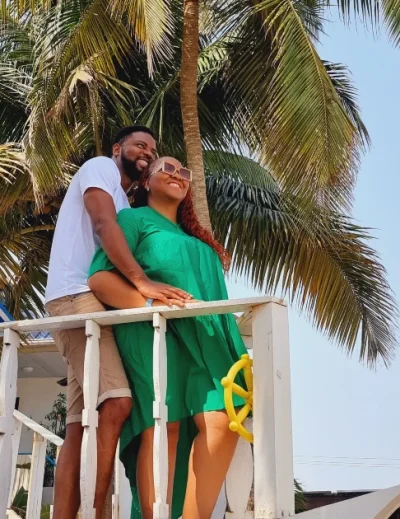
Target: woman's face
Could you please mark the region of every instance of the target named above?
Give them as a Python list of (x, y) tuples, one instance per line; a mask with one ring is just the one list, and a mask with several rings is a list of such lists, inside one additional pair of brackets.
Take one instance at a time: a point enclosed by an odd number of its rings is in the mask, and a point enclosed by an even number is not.
[[(154, 162), (151, 168), (151, 172), (146, 184), (146, 188), (148, 188), (150, 196), (155, 199), (165, 199), (176, 202), (180, 202), (185, 198), (189, 188), (190, 182), (182, 178), (179, 174), (179, 170), (182, 166), (180, 162), (174, 158), (170, 157), (162, 157)], [(175, 167), (176, 171), (173, 175), (162, 172), (162, 166), (165, 161)]]

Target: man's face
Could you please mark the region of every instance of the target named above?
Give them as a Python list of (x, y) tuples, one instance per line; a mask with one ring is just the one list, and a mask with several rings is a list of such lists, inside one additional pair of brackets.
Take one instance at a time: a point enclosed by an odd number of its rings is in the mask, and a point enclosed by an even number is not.
[(135, 132), (130, 135), (123, 141), (121, 145), (118, 144), (114, 145), (113, 152), (115, 156), (119, 157), (123, 168), (125, 172), (132, 181), (138, 181), (142, 172), (148, 169), (149, 165), (157, 158), (156, 143), (154, 139), (150, 134), (143, 132)]

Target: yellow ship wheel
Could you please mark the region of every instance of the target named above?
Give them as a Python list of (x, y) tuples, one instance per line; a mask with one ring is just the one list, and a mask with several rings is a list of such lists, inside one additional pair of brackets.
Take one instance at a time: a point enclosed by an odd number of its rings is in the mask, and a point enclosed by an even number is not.
[[(229, 371), (226, 377), (223, 378), (221, 382), (224, 388), (224, 400), (228, 416), (231, 420), (229, 426), (231, 431), (236, 432), (246, 440), (253, 443), (254, 438), (252, 433), (243, 426), (243, 422), (252, 410), (253, 404), (253, 380), (252, 367), (253, 363), (248, 354), (243, 354), (241, 359), (234, 364)], [(233, 402), (233, 394), (240, 396), (245, 400), (245, 404), (237, 414)], [(244, 375), (247, 387), (247, 391), (243, 388), (234, 382), (237, 375), (242, 368), (244, 371)]]

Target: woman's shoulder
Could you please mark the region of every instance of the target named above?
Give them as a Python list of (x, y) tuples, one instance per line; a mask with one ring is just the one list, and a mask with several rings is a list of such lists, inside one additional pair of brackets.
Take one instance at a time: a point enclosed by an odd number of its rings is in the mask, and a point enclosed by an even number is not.
[(130, 229), (140, 233), (145, 231), (152, 222), (152, 213), (148, 206), (144, 207), (136, 208), (127, 208), (123, 209), (118, 213), (117, 217), (117, 221), (123, 229)]
[(139, 219), (144, 216), (148, 217), (149, 213), (149, 207), (145, 206), (147, 207), (131, 208), (131, 207), (120, 210), (118, 214), (118, 217), (124, 218), (132, 220)]

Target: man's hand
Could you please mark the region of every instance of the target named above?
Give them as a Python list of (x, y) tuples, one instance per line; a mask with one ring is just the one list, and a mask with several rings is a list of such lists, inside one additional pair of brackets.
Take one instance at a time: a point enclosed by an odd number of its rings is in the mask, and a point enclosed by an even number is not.
[(193, 296), (182, 290), (166, 284), (152, 281), (146, 277), (145, 277), (132, 281), (137, 289), (144, 297), (162, 301), (165, 305), (170, 306), (176, 305), (182, 307), (187, 303), (193, 302)]

